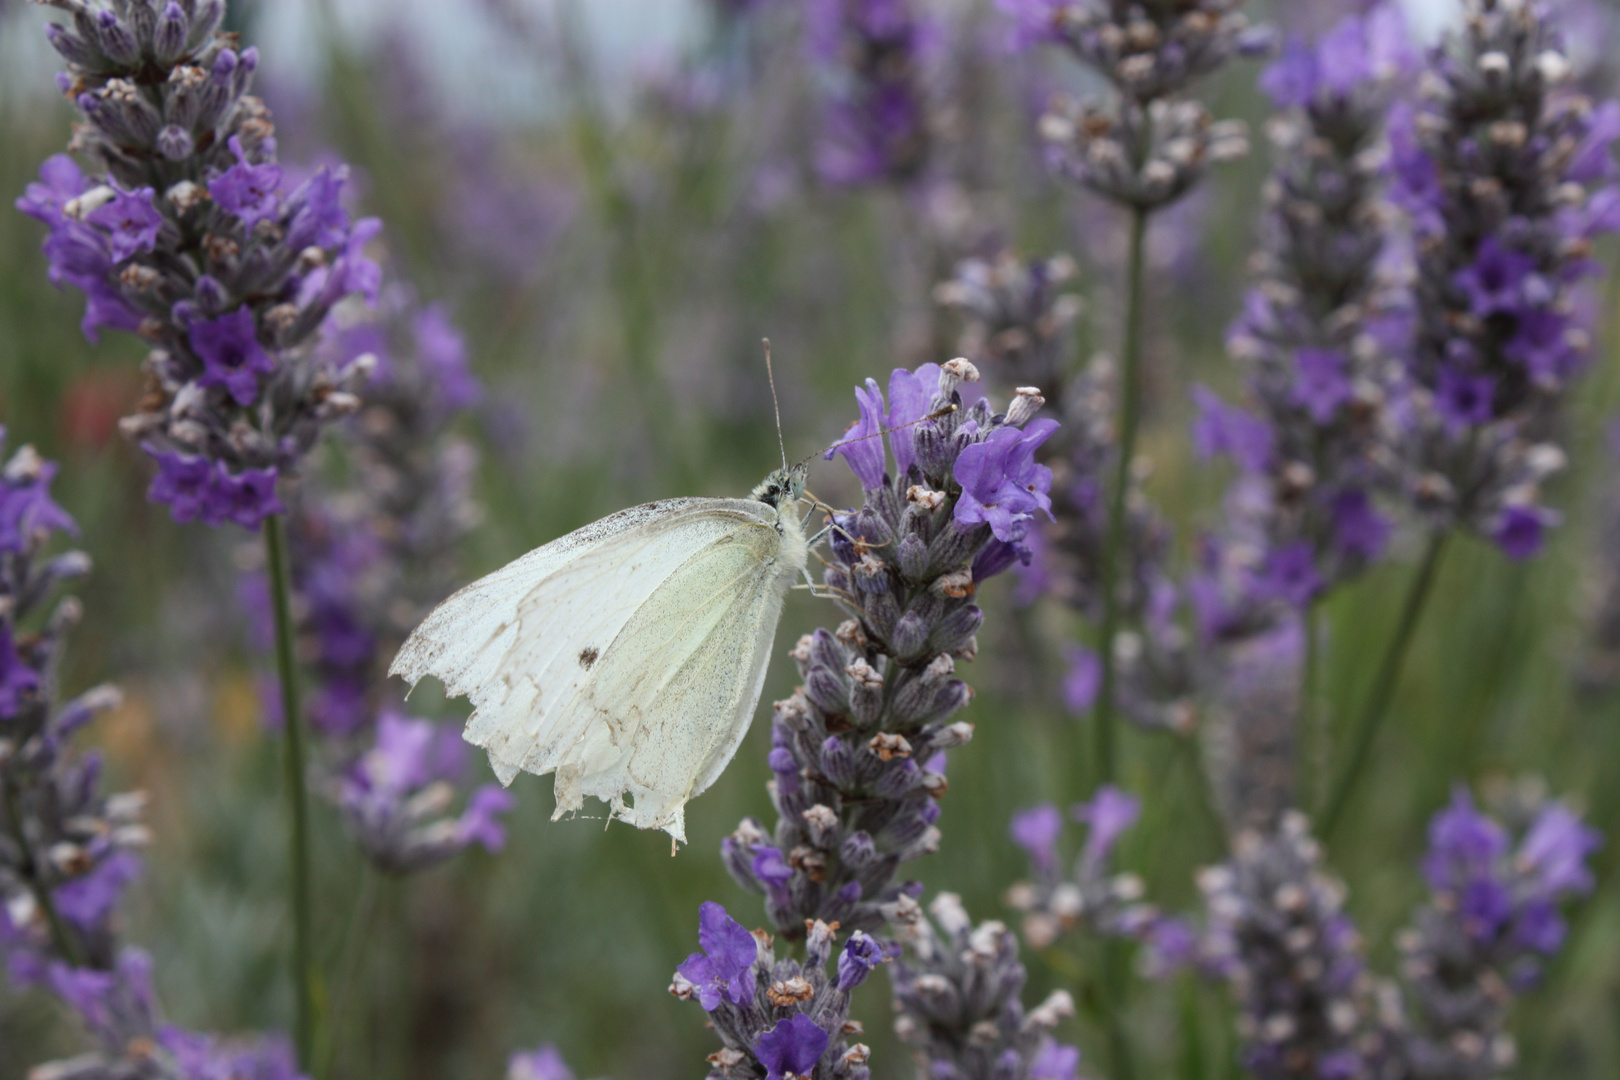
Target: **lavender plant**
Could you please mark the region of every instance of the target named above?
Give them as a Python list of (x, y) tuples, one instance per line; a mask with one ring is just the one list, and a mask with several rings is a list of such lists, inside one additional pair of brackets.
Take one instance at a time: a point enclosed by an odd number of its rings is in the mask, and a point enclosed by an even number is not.
[(971, 689), (954, 675), (956, 662), (974, 657), (983, 613), (971, 600), (980, 584), (1018, 562), (1035, 513), (1048, 511), (1051, 473), (1032, 456), (1058, 425), (1033, 418), (1043, 399), (1031, 388), (1020, 393), (1006, 413), (995, 413), (983, 398), (965, 410), (958, 387), (979, 377), (970, 362), (961, 359), (892, 373), (887, 406), (875, 381), (856, 391), (862, 417), (829, 453), (843, 455), (866, 493), (862, 507), (834, 514), (826, 589), (851, 617), (834, 632), (822, 629), (802, 638), (792, 652), (804, 684), (773, 709), (770, 792), (779, 816), (773, 831), (749, 818), (722, 845), (726, 866), (741, 884), (767, 897), (767, 912), (780, 933), (794, 940), (808, 919), (871, 933), (885, 924), (884, 908), (919, 886), (894, 882), (900, 865), (938, 849), (938, 799), (946, 790), (943, 752), (968, 742), (973, 727), (949, 718), (971, 699)]
[(1141, 410), (1141, 332), (1145, 239), (1150, 215), (1188, 194), (1210, 165), (1246, 153), (1248, 143), (1241, 124), (1215, 121), (1201, 104), (1182, 96), (1194, 81), (1218, 69), (1234, 55), (1257, 55), (1269, 48), (1269, 32), (1250, 27), (1237, 0), (1202, 3), (1178, 0), (1139, 4), (1104, 3), (1099, 0), (998, 0), (998, 6), (1014, 20), (1018, 44), (1055, 43), (1106, 80), (1113, 93), (1081, 104), (1057, 99), (1039, 124), (1050, 154), (1062, 174), (1130, 212), (1131, 226), (1125, 274), (1124, 337), (1120, 356), (1118, 442), (1106, 504), (1106, 531), (1098, 571), (1102, 615), (1098, 641), (1100, 672), (1095, 718), (1095, 773), (1100, 784), (1112, 782), (1115, 772), (1113, 721), (1117, 692), (1116, 639), (1123, 628), (1126, 603), (1120, 583), (1133, 575), (1125, 573), (1137, 433)]
[[(1286, 807), (1310, 800), (1297, 766), (1309, 721), (1318, 636), (1316, 608), (1325, 595), (1381, 556), (1393, 527), (1378, 501), (1398, 486), (1402, 436), (1395, 416), (1402, 389), (1391, 348), (1397, 347), (1406, 298), (1401, 283), (1389, 270), (1394, 241), (1383, 195), (1382, 131), (1391, 96), (1410, 74), (1413, 59), (1402, 15), (1394, 6), (1380, 5), (1342, 20), (1313, 45), (1293, 38), (1260, 81), (1282, 112), (1268, 128), (1280, 155), (1268, 184), (1257, 279), (1227, 340), (1230, 353), (1247, 367), (1254, 412), (1227, 405), (1204, 386), (1194, 390), (1201, 413), (1192, 433), (1200, 454), (1229, 456), (1240, 470), (1225, 500), (1221, 526), (1201, 541), (1199, 563), (1187, 585), (1199, 641), (1186, 682), (1214, 703), (1209, 733), (1223, 808), (1234, 827), (1271, 827)], [(1302, 670), (1304, 686), (1287, 671)]]
[(72, 24), (48, 24), (46, 35), (69, 69), (57, 81), (85, 117), (69, 147), (93, 165), (88, 177), (69, 157), (52, 157), (17, 206), (51, 228), (44, 245), (53, 283), (74, 285), (88, 297), (82, 329), (93, 341), (102, 326), (136, 333), (154, 346), (146, 359), (147, 393), (122, 427), (158, 464), (148, 497), (168, 505), (174, 519), (262, 529), (272, 579), (285, 740), (294, 923), (293, 967), (300, 1060), (308, 1064), (313, 1044), (314, 984), (302, 715), (298, 700), (278, 478), (294, 470), (325, 424), (356, 409), (365, 365), (334, 369), (310, 345), (334, 304), (356, 293), (375, 303), (381, 270), (363, 251), (381, 228), (375, 219), (352, 221), (340, 201), (348, 170), (327, 166), (291, 192), (284, 191), (272, 119), (261, 100), (247, 93), (259, 61), (256, 49), (237, 50), (235, 36), (221, 33), (224, 0), (140, 0), (108, 4), (95, 0), (49, 0)]
[(291, 1050), (279, 1039), (232, 1041), (187, 1031), (165, 1022), (152, 985), (152, 961), (145, 952), (120, 941), (117, 908), (123, 891), (141, 872), (137, 852), (150, 839), (141, 817), (146, 798), (139, 792), (108, 794), (101, 788), (102, 758), (75, 749), (73, 740), (98, 714), (119, 705), (119, 692), (101, 685), (63, 703), (58, 697), (57, 680), (64, 635), (81, 616), (78, 601), (54, 596), (57, 585), (88, 572), (89, 560), (76, 550), (46, 556), (57, 533), (76, 531), (73, 521), (51, 498), (50, 486), (57, 467), (23, 446), (0, 471), (0, 827), (0, 950), (14, 985), (37, 988), (54, 996), (80, 1019), (92, 1049), (72, 1059), (40, 1066), (32, 1075), (107, 1080), (136, 1076), (172, 1080), (221, 1075), (249, 1075), (266, 1080), (298, 1080)]
[(1059, 845), (1064, 829), (1064, 815), (1054, 804), (1044, 803), (1013, 815), (1008, 835), (1030, 857), (1031, 880), (1015, 882), (1006, 893), (1006, 905), (1023, 913), (1022, 930), (1025, 941), (1036, 950), (1047, 948), (1064, 934), (1082, 926), (1089, 932), (1106, 936), (1133, 936), (1144, 920), (1154, 918), (1154, 911), (1142, 904), (1143, 882), (1133, 874), (1113, 872), (1112, 854), (1122, 834), (1137, 822), (1141, 801), (1110, 785), (1099, 789), (1091, 801), (1072, 806), (1069, 817), (1088, 826), (1087, 838), (1069, 873), (1065, 874), (1060, 863)]
[[(983, 398), (965, 409), (959, 387), (980, 377), (971, 362), (958, 360), (892, 373), (887, 404), (874, 379), (856, 393), (862, 417), (827, 454), (844, 456), (866, 493), (861, 508), (834, 513), (825, 588), (851, 617), (834, 633), (822, 629), (801, 639), (793, 652), (804, 684), (774, 708), (769, 790), (779, 816), (773, 831), (748, 818), (721, 844), (724, 863), (741, 885), (765, 895), (767, 916), (788, 941), (807, 936), (807, 964), (777, 963), (762, 944), (758, 966), (747, 933), (713, 904), (704, 906), (704, 953), (687, 960), (673, 989), (681, 997), (698, 996), (724, 1041), (714, 1076), (866, 1076), (864, 1047), (843, 1047), (849, 992), (889, 952), (871, 935), (915, 907), (920, 884), (894, 881), (901, 865), (938, 849), (938, 798), (945, 793), (944, 752), (971, 739), (972, 725), (949, 720), (972, 696), (966, 684), (954, 677), (955, 661), (974, 657), (982, 612), (971, 600), (980, 584), (1019, 561), (1034, 513), (1049, 509), (1050, 472), (1032, 457), (1057, 424), (1033, 418), (1043, 400), (1035, 389), (1022, 390), (1006, 413), (995, 413)], [(834, 928), (850, 931), (835, 984), (818, 974), (830, 958)]]
[(1178, 917), (1158, 915), (1140, 919), (1133, 932), (1149, 944), (1150, 968), (1162, 973), (1187, 964), (1229, 985), (1241, 1005), (1238, 1027), (1245, 1066), (1259, 1077), (1339, 1079), (1368, 1076), (1423, 1080), (1495, 1077), (1514, 1063), (1515, 1053), (1506, 1018), (1516, 996), (1532, 988), (1566, 936), (1560, 906), (1593, 886), (1586, 860), (1601, 839), (1561, 802), (1534, 795), (1507, 806), (1520, 839), (1514, 844), (1508, 828), (1476, 810), (1466, 790), (1459, 787), (1451, 804), (1431, 821), (1423, 871), (1432, 893), (1399, 938), (1401, 982), (1377, 977), (1368, 967), (1360, 934), (1344, 909), (1345, 887), (1326, 868), (1304, 815), (1290, 810), (1273, 829), (1240, 832), (1229, 860), (1199, 874), (1205, 917), (1201, 929)]
[(1459, 528), (1490, 538), (1512, 559), (1535, 555), (1556, 515), (1541, 501), (1541, 485), (1565, 460), (1556, 442), (1560, 408), (1591, 344), (1575, 305), (1577, 283), (1597, 269), (1590, 256), (1593, 239), (1620, 226), (1620, 197), (1611, 147), (1620, 127), (1615, 106), (1598, 107), (1568, 85), (1571, 67), (1543, 4), (1468, 0), (1464, 27), (1433, 52), (1421, 102), (1400, 110), (1390, 124), (1396, 195), (1411, 219), (1416, 247), (1413, 332), (1404, 367), (1412, 386), (1412, 429), (1407, 444), (1407, 494), (1430, 530), (1429, 546), (1353, 737), (1350, 754), (1330, 792), (1321, 826), (1331, 836), (1365, 763), (1447, 537)]

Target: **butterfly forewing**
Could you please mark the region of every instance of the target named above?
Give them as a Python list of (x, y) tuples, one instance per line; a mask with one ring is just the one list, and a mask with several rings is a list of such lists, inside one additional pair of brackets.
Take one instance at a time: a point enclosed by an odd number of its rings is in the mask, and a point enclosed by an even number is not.
[[(600, 674), (584, 688), (578, 708), (590, 714), (580, 739), (558, 771), (558, 812), (579, 808), (581, 795), (599, 797), (613, 805), (617, 817), (643, 828), (664, 828), (683, 840), (682, 806), (707, 786), (734, 753), (751, 720), (791, 571), (783, 572), (782, 539), (771, 526), (753, 523), (694, 555), (635, 613), (601, 661)], [(619, 793), (630, 793), (634, 805), (624, 806)]]
[(461, 591), (434, 612), (409, 639), (391, 669), (413, 683), (428, 673), (442, 678), (450, 695), (468, 695), (475, 707), (465, 738), (487, 750), (498, 777), (507, 784), (520, 769), (542, 774), (556, 770), (558, 813), (580, 808), (583, 794), (606, 799), (622, 819), (683, 838), (684, 801), (706, 788), (735, 751), (756, 705), (783, 595), (807, 559), (803, 535), (791, 517), (778, 522), (776, 508), (756, 500), (682, 499), (632, 508), (550, 543)]

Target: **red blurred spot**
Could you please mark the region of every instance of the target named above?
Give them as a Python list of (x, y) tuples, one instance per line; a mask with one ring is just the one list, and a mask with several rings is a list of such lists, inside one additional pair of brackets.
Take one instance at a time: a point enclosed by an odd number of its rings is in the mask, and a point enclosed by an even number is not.
[(79, 449), (96, 450), (104, 446), (116, 433), (119, 418), (134, 409), (140, 389), (140, 374), (130, 369), (109, 367), (90, 370), (79, 376), (67, 389), (61, 405), (60, 428), (67, 446)]

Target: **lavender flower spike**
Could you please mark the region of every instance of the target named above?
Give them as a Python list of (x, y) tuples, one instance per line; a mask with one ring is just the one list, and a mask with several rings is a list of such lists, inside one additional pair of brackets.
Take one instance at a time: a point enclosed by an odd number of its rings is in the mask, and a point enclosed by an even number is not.
[[(78, 551), (45, 556), (56, 533), (74, 530), (72, 521), (51, 498), (49, 488), (55, 467), (24, 446), (0, 472), (0, 957), (16, 986), (39, 988), (55, 997), (82, 1021), (90, 1051), (67, 1061), (39, 1065), (33, 1075), (79, 1077), (98, 1080), (138, 1076), (152, 1080), (190, 1080), (203, 1076), (251, 1076), (264, 1080), (299, 1080), (289, 1048), (279, 1039), (235, 1043), (185, 1031), (164, 1021), (152, 984), (152, 959), (118, 940), (118, 901), (142, 868), (136, 852), (150, 840), (141, 817), (146, 798), (139, 792), (108, 794), (100, 789), (101, 759), (75, 749), (72, 737), (96, 716), (120, 703), (118, 691), (99, 686), (66, 703), (52, 699), (64, 633), (79, 617), (80, 606), (72, 598), (51, 602), (57, 584), (88, 572), (88, 560)], [(17, 624), (48, 606), (40, 632), (17, 634)]]
[(376, 269), (361, 249), (377, 224), (351, 221), (340, 201), (347, 170), (328, 166), (295, 190), (285, 190), (269, 110), (247, 91), (259, 63), (256, 49), (237, 50), (234, 36), (219, 32), (225, 4), (108, 3), (103, 0), (48, 0), (73, 16), (71, 24), (52, 24), (46, 34), (69, 68), (60, 80), (86, 121), (75, 134), (73, 149), (92, 165), (88, 174), (65, 155), (48, 160), (16, 206), (50, 228), (43, 246), (52, 283), (79, 288), (88, 298), (82, 329), (93, 341), (102, 327), (137, 333), (153, 346), (145, 365), (148, 392), (122, 428), (161, 465), (149, 497), (168, 504), (177, 520), (232, 521), (255, 530), (267, 515), (281, 512), (274, 480), (296, 467), (325, 423), (353, 411), (364, 368), (332, 368), (313, 357), (307, 346), (334, 303), (352, 292), (375, 296)]
[(1590, 891), (1593, 881), (1585, 862), (1602, 838), (1559, 801), (1540, 801), (1516, 812), (1527, 823), (1514, 831), (1476, 809), (1466, 789), (1459, 787), (1451, 804), (1431, 821), (1423, 872), (1434, 894), (1399, 938), (1409, 1017), (1401, 1048), (1410, 1075), (1461, 1080), (1493, 1075), (1512, 1064), (1516, 1053), (1506, 1017), (1515, 996), (1535, 986), (1547, 959), (1562, 947), (1566, 928), (1559, 908), (1571, 898)]
[(765, 895), (767, 912), (780, 933), (796, 939), (808, 921), (838, 922), (845, 930), (873, 932), (885, 924), (890, 906), (919, 887), (894, 881), (900, 865), (936, 849), (940, 798), (946, 792), (943, 752), (968, 742), (972, 726), (949, 720), (972, 695), (955, 674), (956, 662), (973, 658), (982, 612), (971, 600), (982, 582), (1027, 555), (1022, 543), (1032, 518), (1049, 506), (1050, 473), (1031, 456), (1056, 425), (1032, 418), (1033, 404), (997, 415), (983, 399), (964, 409), (958, 386), (979, 376), (972, 364), (960, 359), (891, 374), (887, 411), (875, 380), (857, 392), (862, 417), (850, 436), (889, 424), (888, 436), (839, 445), (865, 490), (863, 507), (835, 514), (826, 584), (850, 617), (835, 633), (822, 629), (801, 639), (793, 652), (804, 685), (773, 709), (770, 792), (779, 816), (773, 832), (749, 818), (722, 845), (727, 868), (742, 884)]
[[(852, 935), (837, 963), (839, 978), (830, 980), (825, 969), (834, 952), (836, 928), (816, 919), (805, 928), (806, 958), (803, 964), (791, 959), (778, 960), (764, 931), (748, 932), (712, 901), (701, 906), (700, 941), (705, 951), (691, 955), (677, 970), (669, 991), (681, 1000), (697, 1000), (707, 1012), (710, 1024), (722, 1041), (722, 1048), (709, 1057), (711, 1080), (760, 1080), (761, 1075), (786, 1080), (869, 1080), (867, 1046), (847, 1043), (847, 1036), (861, 1033), (860, 1025), (848, 1019), (850, 990), (862, 980), (865, 972), (888, 957), (863, 935)], [(858, 979), (849, 976), (856, 967), (864, 971)]]
[(1576, 304), (1577, 283), (1597, 269), (1589, 256), (1594, 238), (1620, 227), (1620, 190), (1611, 148), (1616, 135), (1612, 104), (1595, 105), (1566, 85), (1571, 68), (1546, 5), (1467, 0), (1465, 24), (1433, 56), (1435, 72), (1418, 107), (1401, 109), (1391, 125), (1396, 194), (1411, 218), (1418, 243), (1414, 292), (1416, 326), (1406, 368), (1415, 388), (1418, 426), (1410, 453), (1409, 496), (1439, 529), (1460, 526), (1494, 540), (1511, 559), (1531, 557), (1557, 515), (1540, 505), (1539, 484), (1562, 465), (1563, 453), (1546, 438), (1591, 345)]

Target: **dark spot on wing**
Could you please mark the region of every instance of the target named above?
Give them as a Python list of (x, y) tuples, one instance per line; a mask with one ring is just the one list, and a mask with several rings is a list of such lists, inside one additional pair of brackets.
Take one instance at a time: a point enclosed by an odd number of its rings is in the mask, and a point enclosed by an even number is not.
[(580, 652), (578, 659), (581, 666), (584, 670), (589, 670), (599, 657), (599, 653), (597, 649), (593, 647), (587, 647)]

